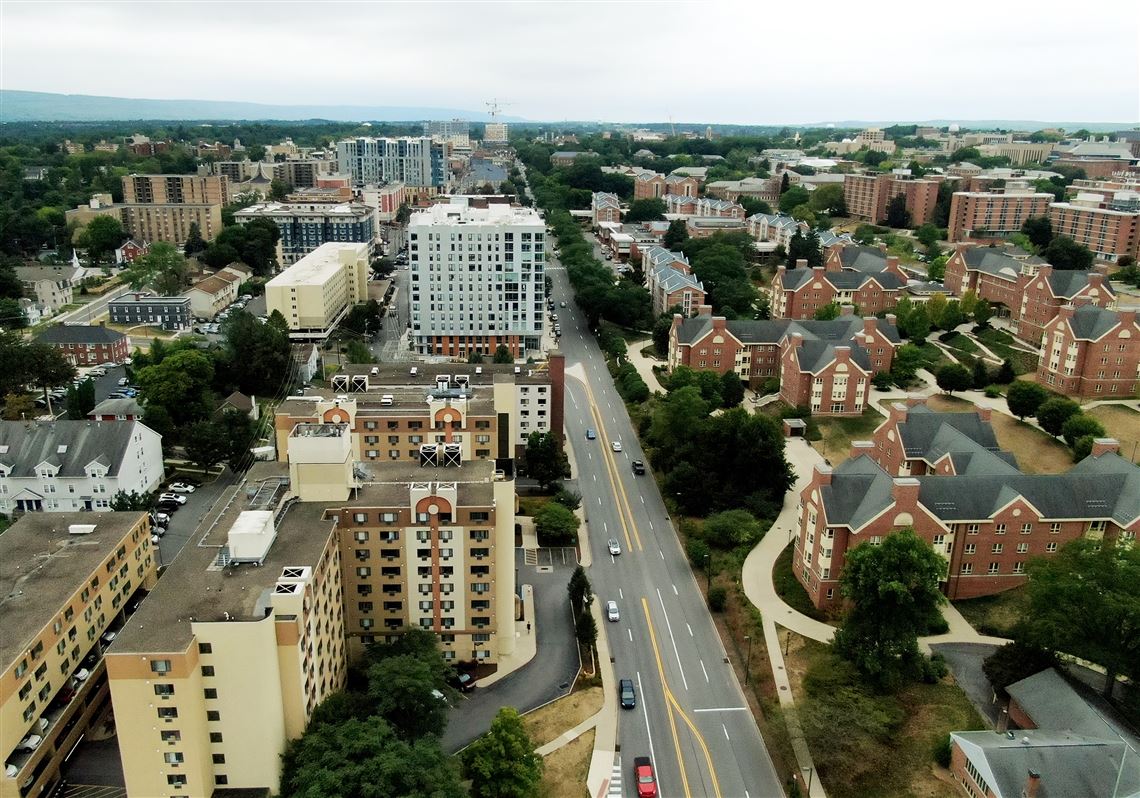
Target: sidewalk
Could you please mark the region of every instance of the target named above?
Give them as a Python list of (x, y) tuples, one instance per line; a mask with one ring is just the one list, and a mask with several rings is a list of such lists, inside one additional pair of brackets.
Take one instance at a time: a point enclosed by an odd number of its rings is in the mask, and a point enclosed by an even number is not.
[(648, 338), (627, 343), (627, 354), (626, 359), (633, 364), (651, 392), (665, 390), (653, 370), (653, 366), (666, 366), (666, 361), (647, 357), (641, 354), (641, 349), (652, 344), (652, 339)]
[(522, 620), (515, 621), (515, 650), (510, 654), (499, 656), (498, 669), (492, 674), (478, 680), (479, 687), (486, 687), (500, 680), (529, 662), (534, 658), (537, 652), (536, 645), (536, 635), (533, 622), (533, 585), (522, 585)]

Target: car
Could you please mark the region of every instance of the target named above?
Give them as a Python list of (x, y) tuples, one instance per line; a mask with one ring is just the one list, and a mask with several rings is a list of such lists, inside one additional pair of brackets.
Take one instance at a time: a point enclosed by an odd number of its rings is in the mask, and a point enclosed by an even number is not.
[(636, 705), (636, 693), (632, 679), (621, 679), (619, 682), (619, 693), (621, 706), (626, 709), (633, 709)]
[(90, 671), (86, 668), (80, 668), (74, 675), (75, 679), (79, 682), (85, 681), (90, 675)]
[(159, 504), (163, 503), (172, 502), (179, 505), (185, 504), (187, 500), (186, 497), (177, 493), (162, 493), (158, 498)]
[(655, 798), (658, 794), (656, 778), (652, 763), (649, 757), (634, 757), (634, 773), (638, 798)]
[(551, 313), (550, 316), (551, 321), (557, 322), (558, 320), (558, 315), (555, 313)]
[(170, 521), (170, 517), (168, 514), (159, 512), (153, 512), (151, 515), (152, 524), (156, 526), (164, 526), (168, 525)]
[(32, 733), (23, 738), (16, 747), (15, 752), (27, 751), (34, 751), (41, 744), (43, 740), (42, 736)]
[(121, 387), (125, 387), (129, 385), (130, 381), (127, 377), (123, 376), (117, 381), (117, 385)]
[(591, 428), (587, 428), (585, 435), (587, 440), (595, 440), (597, 436), (595, 430)]
[(611, 261), (613, 257), (612, 254), (608, 252), (604, 254), (604, 259), (607, 261)]
[(101, 636), (101, 640), (103, 644), (110, 644), (117, 636), (117, 631), (109, 631)]
[(108, 394), (107, 399), (121, 399), (128, 398), (125, 392), (119, 391), (115, 391)]
[[(202, 481), (195, 477), (183, 475), (181, 476), (179, 481), (186, 483), (195, 487), (201, 487)], [(305, 387), (310, 387), (306, 382)]]
[(100, 376), (98, 377), (106, 376), (107, 373), (105, 369), (100, 367), (90, 369), (87, 376)]
[(616, 622), (620, 620), (620, 613), (616, 601), (611, 600), (606, 602), (606, 607), (605, 605), (607, 620), (610, 622)]
[(156, 534), (152, 534), (151, 539), (152, 544), (153, 544), (157, 545), (160, 541), (160, 537)]
[(565, 308), (567, 307), (567, 303), (565, 301), (561, 301), (559, 305), (561, 308)]
[(619, 440), (615, 440), (611, 442), (611, 447), (614, 452), (622, 452), (622, 445)]
[(469, 692), (475, 689), (475, 683), (474, 679), (470, 674), (462, 672), (456, 672), (455, 676), (448, 682), (451, 687), (461, 692)]
[(128, 387), (122, 391), (126, 398), (134, 398), (138, 396), (138, 390), (133, 388)]
[(13, 779), (17, 776), (19, 772), (19, 768), (14, 764), (10, 763), (5, 763), (5, 776), (8, 778)]
[(621, 555), (621, 549), (619, 541), (615, 538), (610, 538), (607, 543), (608, 551), (611, 555)]
[(169, 490), (178, 493), (192, 493), (195, 491), (195, 487), (185, 482), (174, 482), (169, 485)]
[(632, 470), (635, 475), (644, 475), (646, 471), (643, 461), (639, 460), (632, 460)]
[(129, 357), (123, 360), (120, 364), (122, 366), (129, 366), (133, 364), (133, 359)]
[(162, 538), (166, 534), (167, 530), (164, 526), (152, 526), (152, 534), (158, 537), (158, 538)]

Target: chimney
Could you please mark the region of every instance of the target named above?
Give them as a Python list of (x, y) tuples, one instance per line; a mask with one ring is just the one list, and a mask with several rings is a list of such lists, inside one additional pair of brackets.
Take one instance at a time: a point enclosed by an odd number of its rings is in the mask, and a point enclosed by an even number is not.
[(886, 257), (886, 270), (897, 273), (899, 272), (899, 257), (894, 255)]
[(713, 316), (712, 319), (712, 327), (714, 330), (723, 332), (726, 328), (726, 318)]
[(893, 313), (886, 313), (885, 316), (885, 320), (889, 325), (897, 327), (897, 315)]
[(802, 333), (798, 332), (793, 332), (789, 340), (789, 343), (792, 348), (797, 348), (801, 347), (804, 341)]
[(975, 406), (975, 410), (980, 421), (987, 423), (991, 422), (992, 418), (992, 412), (990, 407)]
[(841, 305), (840, 309), (840, 313), (841, 317), (850, 317), (854, 315), (854, 307), (850, 305)]
[(830, 485), (832, 481), (832, 470), (831, 466), (824, 464), (816, 464), (814, 467), (814, 481), (816, 485)]
[(834, 350), (837, 362), (842, 363), (850, 362), (851, 356), (851, 350), (850, 346), (844, 345), (834, 346)]
[(893, 481), (891, 494), (897, 510), (912, 510), (917, 506), (921, 482), (913, 477), (895, 477)]
[(862, 334), (869, 337), (873, 336), (877, 331), (877, 326), (878, 318), (871, 316), (873, 317), (863, 317), (863, 325)]
[(807, 259), (801, 259), (796, 259), (796, 268), (799, 269), (807, 268), (808, 264)]
[(851, 449), (849, 455), (849, 459), (853, 460), (864, 455), (871, 457), (873, 456), (875, 445), (873, 441), (854, 441), (851, 445)]
[(889, 419), (892, 425), (906, 422), (908, 415), (908, 405), (900, 402), (894, 402), (889, 407)]
[(1103, 288), (1104, 284), (1104, 275), (1098, 272), (1090, 271), (1087, 274), (1088, 284), (1090, 288)]
[(697, 311), (697, 317), (708, 317), (712, 315), (712, 309), (711, 305), (707, 304), (703, 304), (698, 306)]
[(1137, 320), (1137, 312), (1134, 308), (1127, 310), (1121, 310), (1117, 311), (1118, 323), (1122, 326), (1127, 327), (1135, 324)]
[(1119, 453), (1120, 445), (1116, 439), (1112, 438), (1095, 438), (1093, 444), (1091, 451), (1091, 456), (1098, 457), (1104, 454), (1113, 453)]
[(1038, 792), (1040, 787), (1041, 778), (1040, 773), (1032, 769), (1029, 769), (1023, 794), (1026, 798), (1036, 798)]
[(1071, 320), (1074, 314), (1075, 309), (1072, 304), (1068, 304), (1061, 306), (1058, 310), (1058, 318), (1065, 320)]
[(783, 264), (779, 264), (777, 267), (776, 277), (781, 279), (786, 272), (786, 266)]

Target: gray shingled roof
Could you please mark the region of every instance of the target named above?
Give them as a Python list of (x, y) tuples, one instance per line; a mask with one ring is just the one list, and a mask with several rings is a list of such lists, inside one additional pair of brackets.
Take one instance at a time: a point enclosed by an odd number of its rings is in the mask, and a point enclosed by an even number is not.
[(119, 415), (141, 417), (143, 412), (141, 407), (135, 399), (129, 398), (120, 398), (116, 399), (107, 399), (99, 403), (89, 412), (88, 416), (113, 415)]
[(1048, 276), (1048, 280), (1054, 296), (1070, 298), (1074, 296), (1089, 284), (1089, 272), (1081, 270), (1051, 270)]
[(81, 271), (71, 266), (38, 266), (30, 265), (14, 267), (17, 277), (23, 282), (37, 282), (43, 280), (58, 282), (66, 280), (75, 280)]
[(1038, 728), (1046, 730), (1063, 730), (1095, 738), (1113, 739), (1117, 735), (1112, 726), (1098, 713), (1051, 667), (1007, 686), (1007, 692), (1030, 717)]
[(123, 333), (98, 325), (54, 325), (46, 329), (36, 337), (38, 341), (51, 344), (113, 344), (124, 338)]
[[(777, 344), (786, 336), (798, 332), (807, 340), (822, 340), (840, 343), (849, 341), (864, 328), (864, 320), (857, 316), (848, 316), (826, 321), (781, 319), (761, 320), (727, 320), (726, 329), (744, 343)], [(712, 328), (711, 316), (684, 319), (678, 332), (678, 340), (682, 343), (691, 343), (703, 337)], [(902, 342), (896, 326), (878, 319), (878, 330), (893, 343)]]
[(79, 420), (67, 420), (42, 423), (29, 423), (13, 421), (0, 422), (0, 463), (11, 469), (9, 477), (35, 477), (38, 464), (46, 462), (58, 467), (57, 477), (85, 477), (87, 466), (93, 462), (100, 462), (107, 465), (111, 474), (117, 474), (132, 436), (140, 425), (137, 421), (103, 422)]
[[(818, 275), (839, 290), (857, 290), (874, 279), (886, 290), (894, 290), (905, 286), (906, 282), (893, 273), (880, 271), (824, 271)], [(796, 268), (784, 271), (782, 283), (785, 289), (798, 289), (814, 278), (817, 272), (809, 268)]]
[(906, 421), (898, 424), (899, 434), (908, 456), (920, 456), (931, 448), (932, 442), (945, 425), (956, 429), (983, 448), (995, 451), (999, 449), (991, 424), (980, 419), (976, 412), (935, 412), (923, 404), (908, 408)]
[(1016, 730), (1011, 737), (1000, 732), (982, 731), (952, 733), (952, 738), (998, 798), (1021, 798), (1030, 769), (1041, 776), (1036, 798), (1134, 798), (1140, 794), (1140, 757), (1126, 751), (1126, 744), (1120, 739), (1095, 739), (1063, 732), (1036, 730)]
[(856, 531), (886, 509), (891, 503), (893, 480), (890, 475), (869, 457), (863, 455), (844, 462), (834, 469), (831, 484), (821, 487), (821, 496), (829, 525), (846, 524)]
[(887, 268), (887, 262), (886, 255), (877, 247), (854, 245), (849, 245), (842, 248), (839, 255), (844, 269), (868, 273), (875, 273), (883, 271)]
[(1107, 310), (1091, 305), (1085, 305), (1076, 308), (1069, 323), (1075, 337), (1080, 340), (1097, 340), (1113, 329), (1119, 323), (1119, 317), (1116, 312)]
[(1036, 256), (1032, 256), (1022, 259), (1015, 259), (1006, 254), (1001, 249), (986, 247), (972, 247), (964, 250), (963, 256), (968, 268), (985, 272), (1009, 279), (1016, 279), (1024, 263), (1037, 264), (1046, 264), (1044, 260)]
[[(814, 340), (804, 341), (798, 351), (797, 360), (801, 371), (816, 373), (832, 362), (837, 359), (836, 344), (828, 341)], [(871, 363), (868, 353), (863, 347), (853, 343), (847, 344), (850, 350), (851, 360), (868, 372), (872, 371)]]

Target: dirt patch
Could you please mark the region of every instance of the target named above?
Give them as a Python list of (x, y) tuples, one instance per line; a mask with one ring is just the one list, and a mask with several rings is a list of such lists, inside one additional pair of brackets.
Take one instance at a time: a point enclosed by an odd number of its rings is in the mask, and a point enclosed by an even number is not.
[(1107, 434), (1120, 442), (1121, 446), (1121, 455), (1127, 459), (1135, 460), (1140, 447), (1140, 414), (1127, 407), (1116, 405), (1105, 405), (1086, 410), (1086, 414), (1096, 418), (1105, 428)]
[[(1020, 470), (1028, 474), (1054, 474), (1067, 472), (1073, 466), (1072, 455), (1068, 448), (1042, 431), (1026, 423), (999, 412), (992, 412), (991, 421), (1000, 449), (1015, 454)], [(927, 405), (933, 410), (949, 412), (962, 412), (973, 411), (972, 403), (958, 398), (935, 395), (928, 398)]]
[(575, 692), (522, 717), (523, 724), (536, 748), (551, 742), (563, 733), (573, 728), (599, 711), (603, 704), (603, 693), (601, 687), (592, 687), (585, 690)]
[(540, 790), (540, 794), (548, 798), (582, 798), (588, 795), (586, 782), (592, 755), (595, 732), (591, 729), (572, 742), (544, 757), (545, 768)]

